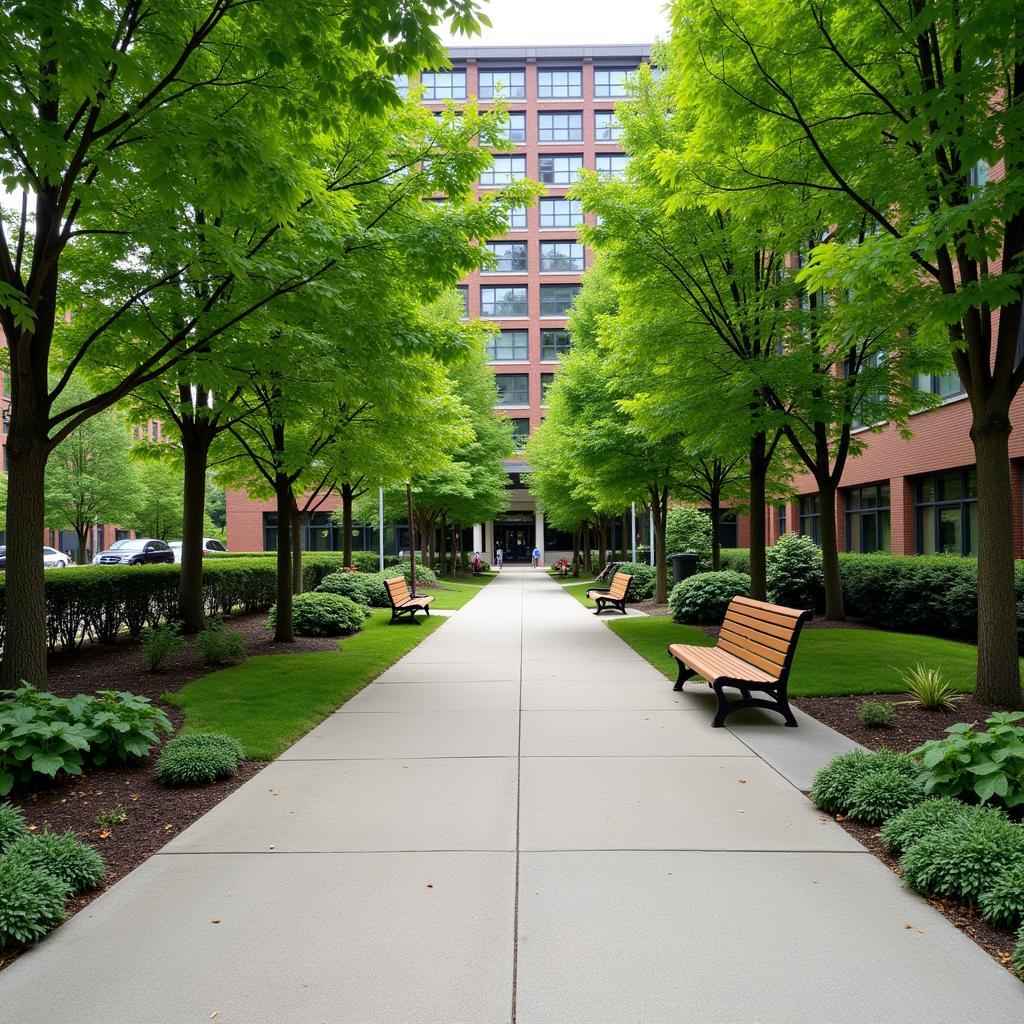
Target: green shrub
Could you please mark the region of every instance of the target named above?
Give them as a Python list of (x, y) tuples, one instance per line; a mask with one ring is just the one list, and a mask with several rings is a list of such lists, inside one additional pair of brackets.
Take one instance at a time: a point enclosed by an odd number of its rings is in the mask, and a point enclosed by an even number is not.
[(171, 733), (172, 725), (165, 712), (153, 704), (149, 698), (122, 691), (98, 691), (93, 697), (84, 699), (79, 697), (69, 702), (73, 705), (81, 701), (79, 717), (94, 733), (90, 740), (89, 759), (96, 764), (104, 764), (110, 760), (128, 761), (131, 757), (145, 757), (158, 741), (160, 733)]
[(880, 824), (902, 811), (923, 801), (924, 795), (920, 784), (905, 772), (897, 768), (890, 768), (864, 774), (854, 784), (850, 792), (848, 818), (868, 824)]
[(674, 586), (669, 597), (669, 606), (673, 620), (680, 623), (699, 624), (720, 624), (731, 599), (736, 595), (750, 596), (750, 577), (731, 571), (699, 573), (684, 580)]
[(749, 549), (739, 548), (722, 548), (720, 552), (720, 564), (722, 572), (728, 570), (742, 573), (750, 576), (750, 554)]
[(891, 727), (894, 714), (894, 706), (888, 702), (869, 700), (864, 700), (859, 702), (857, 709), (859, 719), (866, 726), (875, 728), (882, 727)]
[(901, 676), (910, 699), (902, 703), (928, 710), (944, 711), (952, 710), (955, 703), (964, 699), (945, 678), (941, 670), (937, 668), (928, 668), (919, 663), (912, 668), (904, 671)]
[(149, 670), (155, 672), (171, 657), (182, 652), (186, 646), (184, 638), (180, 636), (181, 624), (168, 622), (152, 627), (145, 627), (141, 634), (141, 648), (144, 660)]
[(204, 662), (209, 665), (218, 665), (227, 660), (238, 658), (244, 655), (246, 647), (245, 637), (238, 631), (227, 627), (221, 619), (214, 619), (196, 637), (195, 644)]
[[(432, 584), (437, 582), (437, 575), (432, 569), (425, 565), (417, 558), (416, 567), (416, 578), (417, 584)], [(409, 559), (403, 559), (395, 564), (392, 572), (387, 573), (385, 578), (392, 578), (400, 574), (405, 576), (407, 584), (411, 585), (411, 565)]]
[(955, 821), (948, 827), (928, 832), (907, 847), (900, 860), (900, 868), (907, 885), (927, 895), (952, 896), (969, 903), (976, 903), (982, 893), (990, 889), (1004, 870), (1024, 859), (1024, 827), (1015, 824), (997, 814), (971, 815)]
[(1015, 970), (1020, 977), (1024, 980), (1024, 925), (1018, 930), (1017, 939), (1011, 957), (1011, 962)]
[(775, 603), (789, 607), (811, 609), (818, 607), (823, 602), (824, 582), (821, 548), (808, 537), (794, 534), (782, 536), (766, 553), (766, 580), (769, 599)]
[(23, 814), (20, 809), (8, 803), (2, 803), (0, 807), (0, 854), (2, 854), (15, 843), (29, 834), (28, 828), (25, 822)]
[[(332, 593), (313, 592), (294, 596), (293, 601), (293, 623), (295, 631), (298, 635), (319, 637), (349, 635), (359, 631), (370, 613), (368, 608), (344, 596)], [(272, 628), (276, 623), (276, 605), (270, 611), (270, 624)]]
[(816, 774), (812, 784), (811, 799), (821, 809), (829, 813), (847, 815), (850, 809), (855, 786), (864, 777), (877, 772), (895, 770), (912, 780), (916, 778), (919, 768), (914, 758), (906, 754), (898, 754), (884, 748), (874, 752), (855, 750), (835, 757)]
[(375, 606), (380, 607), (379, 600), (382, 596), (386, 605), (386, 598), (382, 578), (378, 578), (378, 574), (354, 573), (342, 572), (328, 575), (315, 590), (319, 593), (330, 593), (347, 597), (359, 604), (367, 606), (374, 606), (374, 600), (379, 602)]
[(95, 849), (79, 841), (73, 830), (59, 835), (48, 828), (40, 833), (21, 839), (6, 854), (7, 858), (45, 872), (59, 879), (68, 887), (70, 895), (76, 895), (98, 885), (106, 875), (106, 867), (102, 858)]
[(162, 784), (173, 786), (193, 786), (211, 783), (234, 775), (244, 755), (241, 745), (231, 737), (216, 733), (189, 733), (167, 742), (156, 764), (156, 776)]
[(682, 553), (694, 553), (698, 555), (698, 572), (712, 571), (712, 536), (710, 516), (701, 510), (684, 506), (673, 506), (668, 511), (666, 516), (665, 549), (667, 554)]
[(1009, 866), (996, 878), (991, 887), (982, 892), (979, 902), (979, 906), (985, 919), (1000, 927), (1014, 928), (1024, 923), (1024, 855), (1019, 860)]
[[(653, 598), (656, 590), (657, 574), (656, 568), (647, 564), (628, 562), (615, 562), (613, 566), (613, 572), (622, 572), (632, 577), (628, 596), (630, 601), (641, 601)], [(610, 576), (608, 582), (610, 586)]]
[[(935, 799), (927, 799), (902, 811), (887, 821), (881, 829), (880, 836), (884, 845), (893, 852), (900, 853), (927, 833), (951, 827), (964, 817), (981, 809), (969, 806), (958, 800), (943, 797)], [(992, 813), (987, 810), (980, 813)]]
[(920, 757), (923, 768), (921, 778), (926, 794), (976, 798), (981, 802), (1013, 808), (1024, 805), (1024, 727), (1018, 724), (1024, 720), (1024, 712), (1000, 712), (987, 718), (988, 731), (976, 731), (971, 724), (959, 723), (946, 728), (946, 739), (928, 741), (913, 752)]
[(64, 907), (70, 891), (64, 882), (50, 874), (6, 857), (0, 857), (0, 949), (15, 945), (34, 942), (41, 938), (64, 919)]

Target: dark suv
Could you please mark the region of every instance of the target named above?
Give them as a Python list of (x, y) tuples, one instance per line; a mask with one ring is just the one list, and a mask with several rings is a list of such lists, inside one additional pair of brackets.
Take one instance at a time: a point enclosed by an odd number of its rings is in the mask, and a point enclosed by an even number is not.
[(124, 565), (164, 563), (174, 563), (174, 553), (166, 541), (155, 539), (125, 539), (116, 541), (110, 548), (95, 555), (93, 559), (93, 565)]

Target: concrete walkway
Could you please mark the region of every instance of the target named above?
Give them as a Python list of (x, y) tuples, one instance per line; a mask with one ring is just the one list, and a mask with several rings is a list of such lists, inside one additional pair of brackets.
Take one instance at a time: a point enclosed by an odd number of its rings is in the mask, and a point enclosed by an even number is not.
[(109, 1024), (113, 1021), (374, 1024), (678, 1024), (682, 1022), (898, 1022), (902, 1024), (1017, 1020), (1024, 1012), (1024, 988), (854, 842), (751, 746), (820, 743), (824, 735), (758, 725), (713, 731), (704, 697), (682, 694), (539, 572), (506, 570), (501, 577), (369, 688), (0, 977), (0, 1019), (18, 1024)]

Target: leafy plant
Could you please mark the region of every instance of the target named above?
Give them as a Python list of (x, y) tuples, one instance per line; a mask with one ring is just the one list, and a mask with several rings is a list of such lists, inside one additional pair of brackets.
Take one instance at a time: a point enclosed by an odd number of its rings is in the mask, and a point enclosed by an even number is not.
[(210, 732), (192, 732), (182, 734), (167, 743), (164, 750), (197, 749), (209, 750), (214, 749), (220, 750), (235, 760), (237, 766), (246, 756), (243, 746), (237, 739), (224, 733)]
[(897, 766), (869, 772), (858, 779), (850, 790), (848, 815), (851, 819), (869, 824), (880, 824), (900, 812), (925, 800), (921, 785), (904, 770)]
[[(296, 634), (307, 636), (332, 636), (349, 635), (358, 631), (370, 613), (367, 607), (339, 594), (313, 592), (294, 596), (293, 602), (293, 623)], [(276, 606), (271, 609), (269, 622), (272, 628), (276, 623)]]
[(96, 821), (96, 825), (101, 828), (111, 828), (123, 824), (127, 821), (127, 814), (122, 804), (119, 804), (114, 807), (102, 810), (97, 814)]
[(100, 766), (111, 759), (126, 761), (133, 757), (145, 757), (158, 741), (160, 733), (171, 733), (173, 727), (166, 713), (146, 697), (123, 691), (98, 691), (94, 697), (83, 702), (78, 712), (81, 718), (93, 731), (89, 752), (90, 759)]
[(880, 836), (886, 847), (898, 854), (927, 833), (956, 825), (960, 819), (972, 813), (996, 813), (975, 807), (949, 797), (942, 797), (934, 799), (927, 799), (902, 811), (887, 821), (881, 829)]
[(200, 785), (227, 778), (234, 774), (244, 754), (240, 744), (232, 738), (223, 734), (209, 733), (190, 733), (177, 738), (167, 743), (156, 763), (156, 776), (165, 785), (179, 786)]
[(712, 569), (712, 541), (710, 516), (702, 510), (686, 506), (677, 506), (670, 507), (666, 515), (665, 547), (666, 553), (696, 553), (698, 557), (698, 571), (708, 571)]
[(815, 608), (821, 600), (824, 590), (824, 574), (821, 548), (808, 537), (795, 534), (788, 534), (778, 539), (766, 552), (766, 579), (768, 594), (771, 601), (786, 606), (804, 609)]
[(928, 741), (913, 752), (922, 759), (921, 781), (927, 794), (976, 798), (982, 803), (1000, 804), (1010, 809), (1024, 804), (1024, 726), (1016, 724), (1024, 721), (1024, 712), (999, 712), (986, 719), (988, 731), (976, 731), (970, 723), (958, 723), (947, 728), (945, 739)]
[(810, 795), (813, 802), (821, 809), (829, 813), (847, 815), (850, 810), (856, 785), (865, 777), (880, 772), (898, 772), (913, 781), (919, 770), (916, 762), (909, 754), (900, 754), (884, 748), (874, 752), (855, 750), (835, 757), (815, 775)]
[(902, 673), (901, 679), (906, 685), (910, 699), (902, 703), (926, 709), (943, 711), (952, 710), (955, 703), (964, 699), (946, 679), (940, 669), (930, 668), (918, 664)]
[(209, 665), (218, 665), (228, 660), (244, 656), (246, 645), (245, 637), (241, 633), (226, 626), (221, 618), (216, 618), (211, 621), (207, 627), (196, 636), (195, 644), (204, 662)]
[(1012, 928), (1024, 923), (1024, 856), (1020, 860), (1010, 865), (997, 877), (992, 885), (981, 894), (979, 905), (983, 915), (990, 922), (998, 926)]
[(623, 562), (614, 562), (612, 572), (622, 572), (632, 577), (629, 590), (629, 600), (634, 601), (646, 600), (654, 597), (657, 579), (657, 571), (655, 567), (645, 563)]
[(699, 624), (719, 624), (724, 617), (728, 604), (735, 595), (750, 596), (750, 577), (733, 571), (697, 573), (674, 586), (669, 597), (669, 606), (673, 620), (680, 623)]
[(329, 593), (344, 596), (360, 604), (376, 607), (384, 607), (388, 604), (383, 581), (384, 577), (379, 574), (353, 573), (342, 572), (328, 575), (315, 590), (320, 593)]
[(79, 841), (72, 830), (59, 835), (48, 828), (40, 833), (23, 838), (7, 851), (5, 856), (9, 859), (43, 871), (57, 878), (67, 885), (71, 895), (76, 895), (99, 884), (106, 875), (106, 866), (101, 856), (91, 847)]
[(168, 622), (160, 625), (143, 628), (141, 635), (141, 649), (149, 671), (155, 672), (171, 657), (182, 652), (186, 646), (186, 641), (180, 634), (181, 624)]
[(1017, 940), (1011, 956), (1011, 962), (1015, 970), (1022, 979), (1024, 979), (1024, 926), (1022, 926), (1017, 934)]
[(22, 812), (16, 807), (8, 803), (2, 803), (0, 807), (0, 854), (4, 853), (10, 846), (29, 834)]
[(857, 709), (858, 718), (866, 726), (876, 728), (892, 726), (894, 712), (893, 705), (888, 702), (869, 700), (864, 700), (859, 702)]
[(69, 894), (68, 886), (55, 876), (5, 856), (0, 859), (0, 948), (37, 941), (64, 919), (64, 907)]
[(52, 718), (47, 708), (10, 701), (0, 705), (0, 796), (8, 795), (16, 782), (28, 782), (35, 773), (54, 778), (60, 770), (73, 775), (81, 775), (84, 752), (88, 751), (94, 732), (86, 723)]

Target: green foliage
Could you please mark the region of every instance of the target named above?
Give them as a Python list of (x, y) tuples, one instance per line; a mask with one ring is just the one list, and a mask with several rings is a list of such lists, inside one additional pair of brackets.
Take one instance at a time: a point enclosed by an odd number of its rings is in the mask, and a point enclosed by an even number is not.
[(750, 596), (750, 577), (733, 571), (716, 572), (699, 573), (684, 580), (674, 586), (669, 599), (669, 606), (673, 620), (679, 623), (704, 624), (720, 624), (724, 617), (728, 604), (734, 596)]
[(246, 753), (241, 743), (232, 736), (224, 733), (212, 732), (197, 732), (183, 733), (168, 742), (164, 747), (165, 751), (169, 749), (173, 751), (184, 749), (219, 750), (236, 761), (236, 766), (245, 759)]
[(65, 884), (72, 896), (97, 886), (106, 876), (106, 866), (103, 859), (95, 849), (79, 841), (74, 832), (70, 830), (60, 835), (47, 828), (39, 833), (22, 839), (6, 852), (5, 858), (44, 872), (56, 878)]
[(1019, 859), (1002, 871), (996, 878), (991, 886), (982, 892), (978, 902), (983, 915), (988, 921), (1000, 927), (1013, 928), (1024, 923), (1024, 854)]
[(894, 767), (871, 772), (858, 778), (850, 791), (848, 817), (853, 820), (871, 824), (880, 824), (906, 808), (913, 806), (925, 800), (921, 785), (904, 771)]
[(772, 602), (785, 606), (803, 609), (813, 609), (820, 603), (824, 588), (824, 579), (821, 548), (808, 537), (787, 533), (766, 551), (766, 572), (768, 596)]
[(169, 658), (182, 652), (186, 646), (186, 641), (180, 635), (180, 623), (167, 622), (153, 627), (144, 627), (141, 634), (141, 648), (146, 665), (151, 672), (157, 671)]
[(742, 573), (746, 575), (750, 575), (750, 554), (749, 549), (741, 548), (723, 548), (721, 551), (721, 570), (730, 570)]
[[(417, 558), (416, 567), (416, 584), (432, 584), (437, 583), (437, 574), (429, 567), (423, 564)], [(392, 578), (399, 574), (405, 575), (407, 583), (411, 585), (412, 568), (408, 559), (404, 559), (396, 563), (391, 572), (385, 572), (385, 578)]]
[(949, 797), (927, 799), (902, 811), (891, 818), (883, 825), (880, 836), (886, 847), (896, 853), (902, 852), (919, 839), (930, 832), (950, 828), (966, 816), (979, 813), (988, 814), (993, 812), (974, 807)]
[(857, 711), (859, 719), (864, 725), (875, 728), (892, 726), (894, 713), (894, 706), (888, 702), (869, 700), (863, 700), (858, 703)]
[(366, 573), (373, 573), (378, 571), (380, 563), (378, 553), (371, 551), (352, 551), (352, 564), (359, 572)]
[(226, 734), (197, 732), (182, 735), (168, 742), (163, 749), (156, 763), (156, 774), (161, 783), (171, 786), (193, 786), (207, 784), (233, 775), (244, 757), (244, 751), (238, 742)]
[(629, 592), (629, 600), (634, 601), (643, 601), (654, 597), (657, 578), (657, 570), (648, 564), (629, 562), (613, 562), (612, 572), (624, 572), (632, 577)]
[(339, 572), (326, 577), (316, 589), (317, 592), (335, 594), (347, 597), (357, 603), (370, 607), (383, 607), (387, 605), (386, 591), (383, 581), (386, 575), (375, 573), (357, 573)]
[[(369, 614), (369, 608), (339, 594), (324, 592), (314, 592), (297, 595), (293, 598), (293, 617), (295, 633), (305, 636), (333, 636), (350, 635), (358, 631)], [(276, 618), (276, 605), (270, 611), (270, 626), (274, 627)]]
[(144, 757), (158, 740), (159, 732), (170, 733), (172, 727), (166, 713), (151, 702), (149, 698), (122, 691), (97, 691), (95, 696), (85, 700), (74, 698), (68, 704), (79, 709), (80, 718), (92, 731), (88, 755), (95, 764), (103, 764), (110, 760), (128, 761), (133, 757)]
[(918, 772), (917, 762), (910, 755), (895, 753), (884, 748), (874, 752), (855, 750), (835, 757), (815, 775), (810, 795), (813, 802), (825, 812), (848, 815), (853, 802), (855, 789), (861, 780), (873, 774), (897, 772), (911, 781), (916, 779)]
[(109, 828), (124, 824), (127, 820), (127, 814), (122, 803), (113, 807), (101, 810), (96, 817), (96, 825), (101, 828)]
[(949, 827), (928, 831), (905, 849), (900, 861), (900, 868), (907, 885), (927, 895), (951, 896), (975, 904), (982, 894), (991, 889), (1004, 871), (1024, 862), (1024, 826), (1015, 824), (998, 814), (970, 815), (953, 821)]
[(69, 894), (68, 885), (52, 875), (3, 855), (0, 859), (0, 950), (14, 945), (35, 942), (64, 920), (64, 907)]
[(1017, 934), (1017, 939), (1011, 957), (1011, 961), (1012, 965), (1019, 976), (1024, 980), (1024, 926), (1022, 926)]
[(666, 518), (665, 545), (667, 554), (692, 552), (698, 554), (698, 571), (703, 572), (712, 570), (712, 544), (710, 516), (702, 510), (686, 506), (675, 505), (668, 510)]
[(952, 710), (956, 702), (964, 699), (947, 680), (940, 668), (928, 668), (920, 663), (904, 671), (902, 679), (911, 698), (903, 703), (929, 710), (945, 711)]
[(976, 731), (969, 723), (958, 723), (944, 730), (948, 734), (945, 739), (928, 741), (913, 752), (922, 759), (922, 780), (926, 794), (966, 798), (976, 798), (981, 802), (1013, 808), (1024, 805), (1024, 725), (1024, 712), (1000, 712), (986, 719), (987, 731)]
[[(169, 541), (181, 537), (183, 530), (184, 478), (180, 464), (169, 461), (167, 450), (170, 446), (160, 441), (146, 447), (147, 454), (153, 455), (140, 464), (137, 471), (137, 505), (131, 518), (115, 520), (135, 529), (139, 536), (153, 537)], [(221, 491), (222, 501), (225, 494)]]
[(15, 843), (24, 837), (30, 835), (22, 813), (19, 808), (5, 802), (0, 805), (0, 856)]
[(243, 657), (246, 649), (246, 640), (242, 633), (226, 626), (222, 619), (217, 618), (211, 621), (207, 627), (196, 636), (195, 645), (205, 664), (218, 665), (227, 660)]

